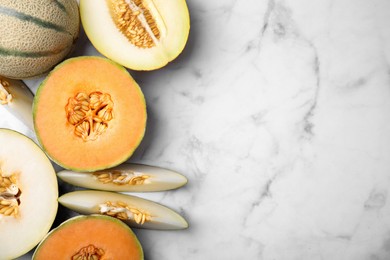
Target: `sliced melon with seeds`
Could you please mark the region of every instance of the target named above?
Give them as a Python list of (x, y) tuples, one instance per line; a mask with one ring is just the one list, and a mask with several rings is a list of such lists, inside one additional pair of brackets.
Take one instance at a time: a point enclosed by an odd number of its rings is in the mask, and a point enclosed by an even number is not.
[(56, 175), (51, 163), (44, 153), (32, 140), (17, 132), (6, 129), (0, 129), (0, 235), (0, 259), (14, 259), (26, 253), (39, 243), (40, 240), (46, 235), (55, 219), (58, 205), (57, 201), (58, 195), (58, 189)]
[(161, 191), (179, 188), (187, 183), (187, 179), (182, 175), (176, 172), (163, 168), (138, 164), (124, 163), (116, 167), (100, 171), (90, 173), (65, 170), (58, 172), (57, 176), (64, 181), (76, 186), (92, 189), (111, 191), (130, 191), (134, 192), (155, 191)]
[(155, 202), (138, 197), (130, 195), (112, 192), (86, 190), (84, 191), (76, 191), (65, 194), (59, 198), (59, 203), (68, 208), (82, 214), (100, 214), (107, 215), (118, 218), (133, 227), (138, 228), (170, 230), (187, 228), (188, 224), (184, 218), (171, 209)]
[(51, 159), (64, 168), (76, 171), (84, 171), (91, 172), (117, 166), (127, 160), (133, 153), (140, 143), (145, 132), (147, 117), (145, 99), (139, 86), (124, 67), (105, 58), (97, 57), (83, 56), (69, 59), (56, 66), (40, 85), (34, 98), (33, 107), (34, 126), (38, 140)]
[(22, 81), (18, 80), (10, 79), (0, 76), (0, 106), (4, 108), (23, 123), (31, 130), (34, 130), (33, 124), (32, 109), (32, 105), (34, 96), (27, 86)]
[(104, 1), (88, 0), (80, 0), (80, 12), (82, 24), (89, 39), (99, 52), (111, 59), (130, 69), (139, 70), (151, 70), (161, 68), (174, 59), (181, 53), (185, 46), (189, 34), (190, 24), (188, 8), (185, 0), (172, 0), (168, 1), (158, 0), (108, 0)]
[(34, 260), (64, 259), (75, 260), (97, 260), (101, 259), (124, 260), (140, 260), (144, 259), (142, 247), (139, 241), (133, 232), (128, 226), (114, 218), (100, 215), (93, 215), (89, 216), (76, 216), (65, 221), (47, 235), (37, 247), (32, 258)]

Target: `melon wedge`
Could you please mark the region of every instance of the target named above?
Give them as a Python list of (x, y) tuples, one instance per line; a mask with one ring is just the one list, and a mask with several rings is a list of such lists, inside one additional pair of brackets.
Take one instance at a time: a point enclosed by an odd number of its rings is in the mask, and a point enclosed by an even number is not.
[(139, 260), (144, 259), (141, 244), (131, 229), (126, 225), (120, 221), (111, 217), (99, 215), (92, 215), (90, 216), (77, 216), (67, 220), (49, 233), (37, 247), (32, 258), (34, 260), (65, 259), (73, 260), (80, 259), (92, 260), (96, 259), (135, 260)]
[(80, 0), (80, 14), (82, 23), (87, 36), (98, 51), (107, 57), (115, 61), (128, 68), (135, 70), (152, 70), (160, 68), (164, 66), (169, 62), (173, 60), (181, 53), (185, 46), (188, 38), (190, 26), (189, 11), (185, 0), (172, 0), (168, 1), (160, 0), (108, 0), (104, 1), (88, 0)]
[(162, 205), (155, 202), (134, 196), (114, 192), (86, 190), (84, 191), (76, 191), (64, 194), (59, 199), (59, 203), (64, 206), (81, 214), (101, 214), (115, 217), (123, 221), (132, 227), (138, 228), (167, 230), (184, 229), (188, 227), (188, 224), (184, 218), (174, 211)]
[(0, 106), (4, 108), (15, 117), (19, 120), (32, 131), (34, 130), (33, 124), (32, 109), (32, 105), (34, 96), (30, 90), (23, 82), (23, 81), (11, 79), (0, 76)]
[(40, 85), (34, 98), (33, 107), (34, 125), (38, 141), (52, 160), (64, 168), (69, 170), (91, 172), (116, 166), (125, 161), (131, 156), (140, 143), (145, 133), (147, 116), (145, 99), (140, 88), (128, 72), (121, 66), (105, 58), (84, 56), (70, 59), (63, 62), (50, 72), (46, 79)]
[(77, 172), (66, 170), (61, 171), (57, 173), (57, 176), (64, 181), (73, 185), (85, 188), (93, 189), (97, 190), (116, 191), (142, 192), (147, 191), (164, 191), (179, 188), (187, 183), (187, 179), (182, 175), (176, 172), (163, 168), (138, 164), (124, 163), (116, 167), (91, 173), (81, 172)]
[(32, 140), (25, 136), (12, 130), (4, 129), (0, 129), (0, 235), (0, 259), (14, 259), (26, 253), (39, 243), (42, 238), (46, 235), (54, 221), (57, 211), (58, 205), (57, 201), (58, 195), (58, 189), (56, 175), (51, 163), (44, 153)]

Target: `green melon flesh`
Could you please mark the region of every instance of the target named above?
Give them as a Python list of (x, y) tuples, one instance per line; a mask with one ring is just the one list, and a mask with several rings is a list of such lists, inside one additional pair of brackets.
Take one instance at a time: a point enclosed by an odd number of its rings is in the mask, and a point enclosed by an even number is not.
[[(87, 190), (85, 191), (75, 191), (62, 195), (58, 200), (60, 204), (81, 214), (103, 214), (108, 215), (112, 212), (123, 212), (128, 215), (126, 219), (118, 218), (125, 222), (130, 226), (135, 228), (156, 229), (167, 230), (184, 229), (188, 227), (188, 224), (184, 218), (174, 211), (162, 205), (149, 200), (130, 195), (112, 192)], [(117, 203), (124, 203), (132, 210), (136, 209), (136, 216), (124, 207), (118, 207)], [(141, 212), (151, 217), (143, 221), (137, 221), (137, 218), (142, 217), (140, 213)], [(106, 203), (111, 202), (116, 205), (111, 206)], [(116, 214), (115, 217), (119, 217)]]
[[(16, 184), (21, 193), (19, 198), (20, 202), (19, 207), (19, 212), (16, 216), (0, 214), (0, 259), (14, 259), (26, 253), (39, 243), (42, 238), (46, 235), (54, 221), (57, 211), (58, 186), (55, 172), (49, 160), (43, 152), (33, 141), (21, 134), (11, 130), (5, 129), (0, 129), (0, 174), (3, 179), (8, 176), (15, 174), (17, 178)], [(11, 199), (9, 191), (0, 191), (2, 199)]]
[[(108, 3), (117, 3), (121, 0), (108, 0), (104, 1), (86, 0), (80, 0), (80, 14), (82, 23), (87, 36), (98, 51), (107, 57), (128, 68), (135, 70), (152, 70), (160, 68), (164, 66), (169, 62), (173, 60), (181, 53), (185, 46), (189, 35), (190, 23), (188, 8), (185, 0), (172, 0), (168, 1), (160, 0), (146, 0), (142, 1), (143, 5), (150, 13), (153, 17), (156, 23), (160, 33), (159, 39), (155, 38), (155, 45), (149, 48), (145, 48), (137, 46), (130, 41), (117, 27), (112, 17)], [(127, 0), (122, 2), (134, 10), (138, 10), (137, 4), (137, 0)], [(144, 12), (142, 11), (136, 20), (141, 21), (144, 19)], [(143, 28), (150, 34), (150, 27), (144, 23)]]
[(158, 167), (136, 164), (124, 163), (116, 167), (101, 171), (91, 173), (83, 172), (77, 172), (66, 170), (61, 171), (57, 173), (57, 176), (64, 181), (76, 186), (97, 190), (116, 191), (142, 192), (149, 191), (161, 191), (179, 188), (187, 183), (187, 179), (182, 175), (176, 172)]

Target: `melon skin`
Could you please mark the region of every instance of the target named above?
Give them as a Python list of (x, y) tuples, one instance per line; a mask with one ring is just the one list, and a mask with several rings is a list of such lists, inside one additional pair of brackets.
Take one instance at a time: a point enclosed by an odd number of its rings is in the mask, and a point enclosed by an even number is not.
[[(64, 60), (54, 68), (42, 82), (38, 88), (33, 103), (33, 118), (35, 132), (39, 143), (50, 159), (63, 168), (78, 172), (92, 172), (117, 166), (129, 159), (141, 142), (146, 131), (147, 115), (146, 102), (141, 88), (124, 67), (104, 57), (92, 56), (82, 56)], [(97, 141), (84, 142), (74, 135), (74, 127), (70, 125), (66, 118), (65, 107), (69, 99), (79, 92), (91, 92), (96, 91), (112, 94), (115, 112), (115, 123), (109, 125), (107, 132)], [(112, 131), (117, 131), (118, 135), (111, 136)]]
[(16, 217), (0, 215), (0, 243), (1, 247), (0, 254), (0, 259), (14, 259), (25, 254), (36, 246), (49, 231), (56, 217), (58, 206), (58, 186), (55, 171), (50, 161), (42, 150), (29, 138), (15, 131), (8, 129), (0, 129), (0, 165), (3, 176), (5, 174), (14, 172), (18, 173), (18, 185), (21, 191), (19, 209), (19, 213)]
[(93, 215), (79, 215), (71, 218), (65, 221), (49, 232), (37, 247), (32, 257), (32, 260), (63, 259), (71, 259), (78, 252), (80, 248), (90, 245), (103, 249), (104, 253), (101, 259), (123, 259), (140, 260), (144, 259), (144, 255), (142, 246), (135, 234), (129, 227), (120, 221), (112, 217), (92, 214)]
[[(143, 1), (145, 6), (151, 5), (154, 12), (161, 20), (160, 27), (162, 35), (157, 45), (150, 48), (140, 48), (132, 44), (118, 29), (114, 23), (107, 5), (107, 1), (85, 0), (80, 0), (80, 15), (82, 25), (87, 36), (93, 45), (100, 53), (127, 68), (140, 71), (149, 71), (159, 69), (176, 59), (183, 51), (187, 43), (190, 31), (190, 15), (187, 4), (185, 0), (173, 0), (169, 1), (159, 0), (149, 0)], [(127, 2), (136, 2), (133, 0)]]
[(76, 0), (57, 0), (53, 1), (41, 0), (18, 1), (8, 0), (0, 0), (0, 75), (10, 78), (21, 79), (35, 77), (47, 72), (66, 57), (72, 50), (79, 36), (80, 20), (78, 4)]

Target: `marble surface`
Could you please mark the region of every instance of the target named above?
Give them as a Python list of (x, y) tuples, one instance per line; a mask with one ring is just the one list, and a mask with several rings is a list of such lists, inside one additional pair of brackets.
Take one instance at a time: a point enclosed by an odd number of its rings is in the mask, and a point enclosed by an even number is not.
[[(295, 1), (227, 0), (187, 0), (191, 16), (191, 32), (187, 46), (177, 60), (160, 70), (149, 72), (130, 72), (142, 87), (147, 101), (149, 118), (145, 139), (130, 161), (165, 167), (181, 172), (189, 179), (188, 185), (176, 191), (136, 194), (159, 202), (181, 213), (188, 220), (190, 228), (180, 231), (136, 230), (148, 260), (197, 259), (326, 260), (385, 260), (390, 258), (390, 71), (390, 1), (384, 0)], [(83, 33), (73, 56), (98, 54)], [(1, 111), (0, 127), (11, 127), (32, 136), (18, 121)], [(26, 81), (34, 92), (42, 78)], [(71, 214), (61, 208), (58, 223)], [(61, 192), (73, 189), (61, 183)]]

